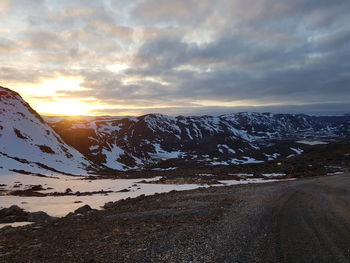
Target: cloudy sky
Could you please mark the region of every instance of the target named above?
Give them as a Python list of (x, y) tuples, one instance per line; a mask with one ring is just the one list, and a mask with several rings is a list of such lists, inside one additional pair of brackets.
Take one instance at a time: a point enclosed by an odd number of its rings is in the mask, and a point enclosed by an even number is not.
[(40, 112), (46, 114), (86, 114), (131, 115), (155, 112), (170, 114), (216, 114), (235, 111), (248, 110), (282, 112), (303, 112), (321, 114), (350, 112), (350, 0), (344, 0), (179, 0), (18, 0), (0, 0), (0, 84), (18, 91)]

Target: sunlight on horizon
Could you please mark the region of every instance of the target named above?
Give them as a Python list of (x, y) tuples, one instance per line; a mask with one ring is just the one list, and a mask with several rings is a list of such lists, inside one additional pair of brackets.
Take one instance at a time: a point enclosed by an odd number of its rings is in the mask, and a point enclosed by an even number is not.
[(54, 116), (61, 115), (68, 116), (85, 115), (89, 115), (90, 110), (95, 109), (94, 105), (90, 105), (79, 101), (68, 99), (64, 99), (62, 100), (47, 102), (42, 102), (35, 106), (35, 109), (40, 113), (44, 115)]
[(21, 85), (13, 87), (35, 110), (44, 115), (89, 115), (90, 111), (101, 107), (90, 102), (86, 102), (86, 99), (72, 98), (59, 96), (58, 91), (80, 91), (85, 89), (79, 85), (84, 81), (79, 77), (70, 77), (58, 76), (60, 77), (49, 79), (43, 79), (42, 83), (27, 86)]
[(35, 98), (54, 96), (57, 95), (57, 92), (67, 90), (74, 91), (83, 90), (85, 89), (80, 86), (83, 81), (80, 77), (69, 77), (59, 76), (55, 78), (50, 78), (44, 79), (39, 83), (26, 85), (20, 84), (13, 87), (13, 89), (17, 91), (24, 97)]
[[(87, 91), (82, 85), (83, 80), (80, 76), (71, 77), (67, 77), (60, 75), (55, 78), (43, 79), (39, 84), (25, 85), (19, 85), (12, 88), (16, 91), (40, 114), (48, 116), (99, 116), (108, 115), (121, 116), (140, 115), (157, 111), (156, 109), (166, 114), (167, 109), (173, 109), (178, 107), (173, 105), (155, 104), (146, 105), (120, 104), (110, 104), (99, 101), (92, 96), (84, 97), (75, 97), (77, 94), (70, 96), (69, 91)], [(253, 100), (222, 101), (210, 100), (197, 100), (192, 104), (192, 109), (200, 107), (235, 107), (251, 105), (252, 106), (266, 106)]]

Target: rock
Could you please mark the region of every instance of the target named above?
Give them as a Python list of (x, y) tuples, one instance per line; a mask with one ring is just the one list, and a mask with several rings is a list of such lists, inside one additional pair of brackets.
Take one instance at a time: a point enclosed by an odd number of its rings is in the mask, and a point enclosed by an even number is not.
[(74, 211), (75, 214), (83, 214), (93, 210), (89, 205), (85, 205), (79, 208)]
[(65, 217), (69, 218), (77, 216), (77, 215), (72, 212), (71, 212), (69, 213), (65, 216)]
[(130, 245), (134, 245), (138, 242), (136, 240), (130, 239), (132, 240), (127, 240), (126, 243)]
[(101, 241), (106, 242), (112, 238), (110, 236), (106, 236), (102, 238)]
[(0, 210), (0, 223), (10, 223), (22, 221), (27, 221), (27, 217), (29, 213), (24, 211), (24, 210), (16, 205), (12, 205), (12, 206), (8, 208), (4, 208)]
[(111, 201), (112, 202), (108, 202), (104, 204), (103, 208), (105, 209), (109, 209), (114, 207), (117, 205), (115, 203)]
[(43, 185), (34, 185), (29, 189), (32, 191), (40, 191), (45, 189), (41, 186)]
[(39, 212), (34, 212), (29, 214), (28, 217), (28, 221), (33, 222), (46, 222), (52, 220), (53, 218), (44, 212), (42, 211), (37, 211)]
[(129, 192), (131, 190), (127, 189), (123, 189), (119, 191), (117, 192)]
[(13, 227), (9, 225), (1, 228), (0, 229), (1, 231), (6, 232), (9, 230), (11, 230)]
[(8, 258), (16, 256), (16, 254), (12, 253), (3, 253), (5, 254), (0, 253), (0, 258), (4, 258), (2, 259), (7, 258)]
[(68, 218), (80, 218), (84, 215), (80, 214), (77, 214), (73, 212), (68, 213), (65, 217)]
[(16, 213), (23, 212), (23, 209), (16, 205), (13, 205), (9, 207), (8, 210), (8, 211), (12, 213)]

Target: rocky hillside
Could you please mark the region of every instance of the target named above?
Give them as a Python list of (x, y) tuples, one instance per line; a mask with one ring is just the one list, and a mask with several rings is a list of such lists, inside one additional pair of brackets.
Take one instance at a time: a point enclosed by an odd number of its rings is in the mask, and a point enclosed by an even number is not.
[(240, 113), (217, 116), (182, 116), (174, 117), (158, 114), (151, 114), (138, 117), (45, 117), (45, 120), (39, 115), (16, 93), (8, 89), (0, 87), (0, 174), (16, 172), (48, 174), (47, 173), (84, 174), (91, 172), (138, 169), (148, 168), (153, 169), (173, 169), (181, 167), (225, 166), (261, 162), (294, 156), (316, 144), (350, 139), (350, 116), (334, 116), (322, 117), (302, 115), (259, 113)]
[(346, 139), (350, 138), (350, 116), (336, 116), (322, 117), (302, 115), (259, 113), (237, 113), (218, 116), (198, 116), (186, 117), (182, 116), (174, 117), (158, 114), (153, 114), (137, 117), (89, 117), (73, 118), (51, 117), (46, 119), (55, 130), (69, 144), (74, 147), (94, 163), (118, 170), (137, 169), (147, 167), (169, 169), (180, 166), (196, 166), (231, 165), (249, 163), (255, 163), (293, 156), (300, 153), (316, 144)]
[(73, 174), (86, 174), (88, 169), (92, 169), (94, 165), (78, 151), (65, 143), (55, 131), (23, 100), (19, 94), (6, 88), (0, 87), (0, 174), (10, 174), (14, 172), (48, 174), (56, 173)]

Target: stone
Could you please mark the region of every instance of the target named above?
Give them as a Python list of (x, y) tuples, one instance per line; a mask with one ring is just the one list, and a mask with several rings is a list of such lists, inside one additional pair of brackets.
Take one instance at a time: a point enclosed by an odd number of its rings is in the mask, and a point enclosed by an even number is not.
[(89, 205), (85, 205), (79, 208), (74, 211), (75, 214), (83, 214), (93, 210)]
[(47, 214), (46, 213), (42, 211), (37, 211), (39, 212), (34, 212), (29, 214), (28, 217), (28, 221), (31, 222), (46, 222), (51, 220), (53, 218)]

